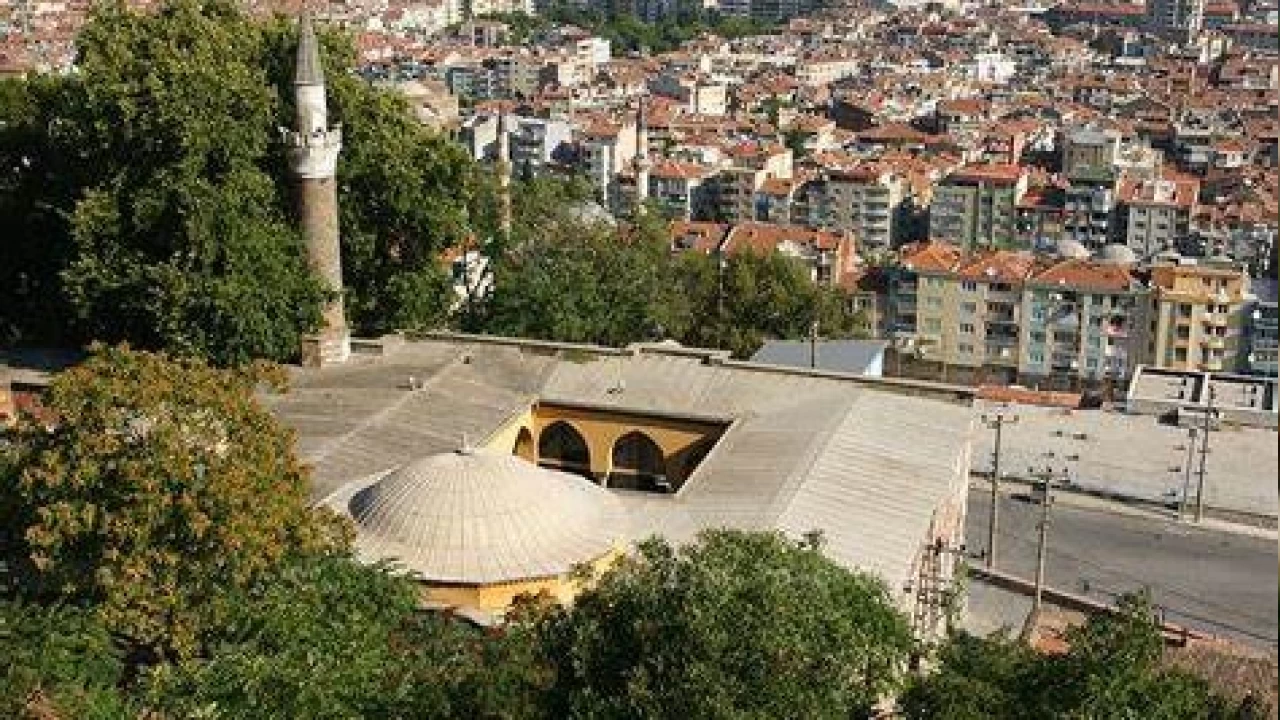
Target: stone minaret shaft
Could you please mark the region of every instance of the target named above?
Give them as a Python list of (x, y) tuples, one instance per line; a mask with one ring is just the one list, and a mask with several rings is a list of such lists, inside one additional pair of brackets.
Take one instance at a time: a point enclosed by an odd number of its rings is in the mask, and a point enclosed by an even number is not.
[(303, 361), (307, 364), (324, 364), (346, 361), (350, 351), (350, 340), (344, 309), (337, 194), (335, 180), (337, 159), (342, 143), (341, 128), (328, 126), (325, 83), (316, 36), (308, 14), (305, 10), (300, 20), (299, 41), (294, 87), (296, 106), (295, 129), (285, 133), (291, 167), (298, 184), (298, 200), (308, 264), (317, 278), (332, 296), (322, 306), (323, 325), (316, 338), (304, 342)]
[(637, 150), (634, 164), (636, 184), (636, 214), (641, 214), (645, 212), (649, 194), (649, 174), (651, 163), (649, 156), (649, 139), (646, 98), (641, 95), (637, 113)]
[(497, 145), (496, 170), (498, 178), (499, 192), (499, 230), (504, 239), (510, 238), (512, 222), (512, 211), (511, 184), (512, 166), (510, 156), (510, 142), (507, 116), (505, 112), (499, 112), (497, 123)]

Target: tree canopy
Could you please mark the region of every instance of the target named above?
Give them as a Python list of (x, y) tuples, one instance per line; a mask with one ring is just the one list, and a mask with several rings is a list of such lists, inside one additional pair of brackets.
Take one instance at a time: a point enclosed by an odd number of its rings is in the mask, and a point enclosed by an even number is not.
[(695, 542), (678, 548), (653, 538), (567, 608), (555, 610), (537, 620), (543, 655), (555, 672), (547, 706), (551, 717), (641, 718), (778, 717), (856, 718), (900, 684), (913, 643), (910, 632), (880, 580), (842, 568), (823, 556), (816, 541), (793, 541), (771, 533), (708, 531)]
[(0, 487), (0, 557), (22, 596), (93, 604), (107, 629), (151, 653), (191, 654), (202, 632), (222, 622), (229, 610), (228, 589), (243, 588), (292, 558), (343, 550), (348, 540), (346, 528), (333, 515), (310, 509), (307, 473), (293, 451), (293, 436), (253, 397), (258, 381), (268, 379), (258, 369), (218, 370), (196, 359), (173, 360), (157, 354), (103, 347), (81, 364), (56, 376), (44, 402), (55, 418), (52, 429), (27, 416), (10, 435)]
[(941, 649), (938, 670), (915, 681), (900, 700), (906, 718), (936, 718), (1010, 720), (1048, 718), (1131, 718), (1158, 719), (1207, 718), (1250, 720), (1266, 717), (1265, 709), (1249, 700), (1235, 703), (1212, 691), (1204, 679), (1162, 665), (1163, 644), (1149, 603), (1142, 597), (1123, 598), (1119, 614), (1097, 616), (1067, 633), (1068, 653), (1043, 656), (1023, 644), (999, 635), (987, 639), (960, 633)]
[[(292, 77), (296, 31), (290, 21), (261, 22), (246, 17), (231, 0), (169, 0), (155, 12), (133, 11), (120, 1), (96, 4), (78, 39), (77, 73), (0, 81), (0, 234), (6, 238), (6, 262), (0, 262), (0, 338), (37, 342), (129, 341), (137, 346), (194, 354), (229, 365), (256, 358), (289, 359), (297, 354), (300, 336), (317, 325), (320, 290), (305, 266), (279, 128), (292, 124)], [(376, 88), (345, 72), (355, 58), (346, 36), (322, 33), (332, 118), (344, 126), (339, 193), (349, 317), (359, 330), (375, 331), (436, 323), (448, 306), (447, 283), (438, 256), (464, 236), (473, 170), (461, 149), (415, 122), (402, 96)]]

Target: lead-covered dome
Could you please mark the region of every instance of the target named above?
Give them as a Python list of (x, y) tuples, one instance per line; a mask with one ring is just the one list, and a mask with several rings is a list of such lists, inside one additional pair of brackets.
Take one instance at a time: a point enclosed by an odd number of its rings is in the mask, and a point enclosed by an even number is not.
[(429, 583), (476, 585), (510, 582), (563, 575), (581, 563), (593, 561), (610, 552), (622, 539), (623, 513), (620, 502), (607, 491), (575, 475), (544, 469), (513, 455), (478, 449), (433, 455), (393, 470), (352, 496), (346, 508), (359, 527), (356, 545), (363, 557), (392, 560)]

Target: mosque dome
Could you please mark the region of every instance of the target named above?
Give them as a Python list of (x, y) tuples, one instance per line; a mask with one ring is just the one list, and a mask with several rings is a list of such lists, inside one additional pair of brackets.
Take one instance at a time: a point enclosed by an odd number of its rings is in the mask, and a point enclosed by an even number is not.
[(1131, 265), (1137, 263), (1137, 257), (1133, 250), (1125, 245), (1116, 243), (1107, 245), (1102, 248), (1099, 254), (1099, 259), (1104, 262), (1112, 264)]
[(392, 471), (353, 495), (346, 508), (358, 526), (357, 548), (365, 558), (390, 560), (429, 584), (488, 585), (567, 575), (580, 563), (595, 561), (617, 547), (624, 518), (620, 502), (607, 491), (575, 475), (544, 469), (516, 456), (484, 449), (466, 449), (425, 457)]
[(1064, 259), (1088, 259), (1091, 253), (1080, 242), (1065, 238), (1056, 243), (1055, 251), (1058, 256)]

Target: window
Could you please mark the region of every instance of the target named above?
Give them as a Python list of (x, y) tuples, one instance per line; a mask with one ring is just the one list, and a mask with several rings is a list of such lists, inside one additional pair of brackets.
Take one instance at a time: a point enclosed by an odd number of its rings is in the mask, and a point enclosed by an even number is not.
[(962, 343), (957, 346), (959, 354), (973, 354), (974, 350), (974, 346), (972, 344)]
[(969, 323), (961, 323), (959, 326), (960, 333), (965, 334), (972, 334), (975, 332), (975, 328), (973, 324)]
[(1033, 350), (1028, 353), (1029, 362), (1034, 363), (1043, 363), (1044, 359), (1043, 351)]
[(976, 303), (970, 302), (962, 303), (961, 308), (962, 313), (969, 315), (976, 313), (977, 307)]
[(1179, 340), (1185, 340), (1189, 339), (1190, 329), (1188, 326), (1179, 326), (1176, 330), (1176, 338)]
[(972, 292), (977, 290), (977, 286), (976, 282), (972, 281), (963, 281), (961, 284), (962, 290)]
[(1031, 334), (1031, 341), (1034, 343), (1044, 343), (1046, 339), (1046, 335), (1044, 331), (1032, 331)]
[(1177, 311), (1178, 317), (1185, 318), (1191, 318), (1193, 309), (1191, 304), (1179, 304), (1177, 307)]
[(941, 324), (940, 319), (934, 318), (928, 318), (923, 321), (922, 327), (925, 332), (936, 333), (940, 332)]
[(1176, 362), (1186, 362), (1187, 358), (1187, 348), (1175, 348), (1174, 357)]
[(942, 306), (942, 299), (937, 297), (931, 297), (925, 297), (925, 307), (932, 309), (940, 309)]

